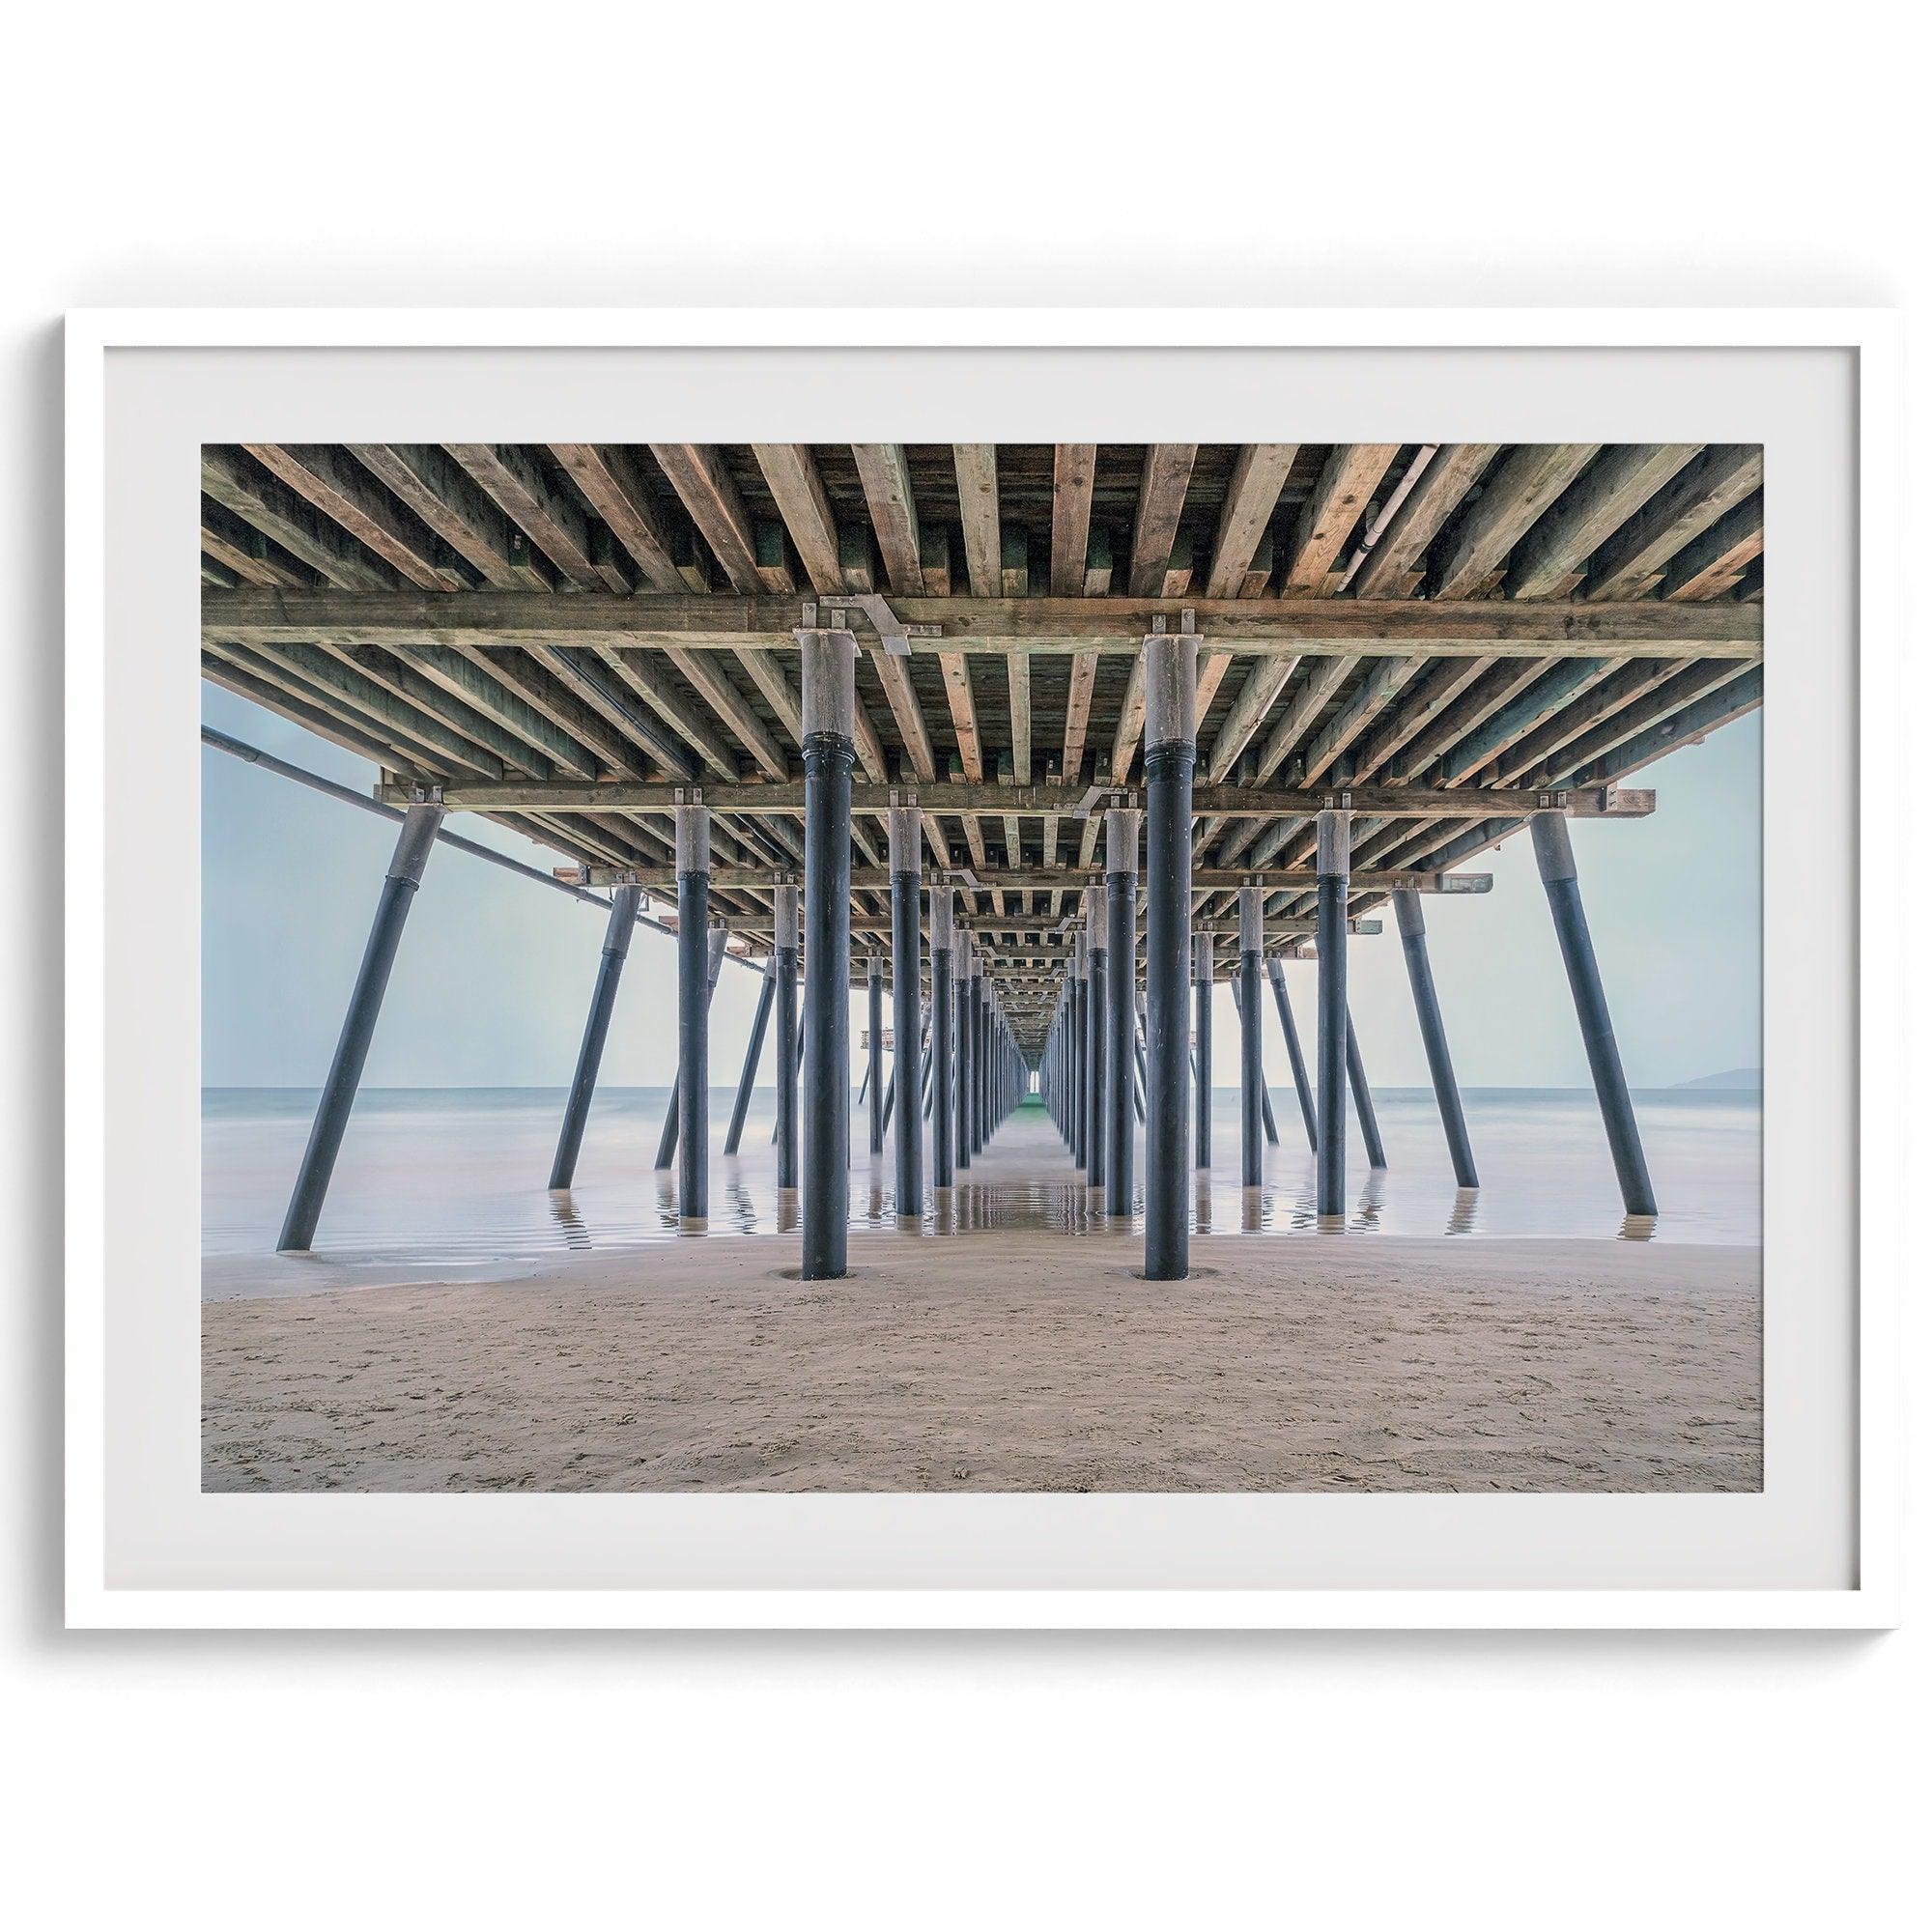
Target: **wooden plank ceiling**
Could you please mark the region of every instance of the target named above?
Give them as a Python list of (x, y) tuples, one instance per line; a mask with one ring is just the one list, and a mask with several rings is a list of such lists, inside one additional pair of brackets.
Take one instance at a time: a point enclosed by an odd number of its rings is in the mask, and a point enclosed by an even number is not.
[[(1762, 457), (1756, 446), (1397, 444), (256, 445), (204, 449), (201, 539), (204, 674), (410, 781), (522, 786), (517, 807), (488, 813), (580, 867), (664, 869), (671, 832), (663, 810), (547, 810), (546, 786), (789, 783), (802, 768), (794, 627), (808, 599), (881, 593), (902, 622), (937, 624), (897, 657), (857, 616), (860, 782), (917, 784), (931, 864), (972, 869), (962, 918), (980, 926), (1023, 1041), (1037, 1041), (1052, 998), (1027, 936), (1058, 928), (1095, 862), (1100, 819), (1073, 810), (1089, 787), (1137, 783), (1143, 713), (1138, 639), (1154, 614), (1193, 610), (1200, 636), (1197, 780), (1217, 805), (1196, 822), (1200, 919), (1225, 922), (1237, 873), (1271, 873), (1268, 915), (1283, 935), (1311, 912), (1312, 823), (1304, 816), (1223, 810), (1231, 793), (1331, 786), (1461, 793), (1606, 784), (1754, 708), (1761, 700)], [(1520, 829), (1520, 810), (1472, 819), (1464, 798), (1454, 812), (1356, 813), (1354, 914), (1373, 911), (1393, 874), (1439, 874)], [(755, 954), (771, 895), (752, 880), (803, 863), (795, 813), (718, 811), (716, 907)], [(886, 856), (882, 822), (856, 817), (854, 864), (875, 882)], [(862, 921), (882, 915), (884, 887), (866, 882), (852, 895)]]

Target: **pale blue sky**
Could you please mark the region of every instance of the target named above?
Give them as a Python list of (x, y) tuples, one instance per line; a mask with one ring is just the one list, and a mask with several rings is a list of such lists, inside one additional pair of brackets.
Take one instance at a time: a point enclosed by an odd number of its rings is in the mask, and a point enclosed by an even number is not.
[[(1633, 782), (1657, 786), (1660, 809), (1649, 820), (1573, 825), (1586, 903), (1632, 1084), (1656, 1087), (1759, 1063), (1760, 726), (1754, 715), (1650, 767)], [(325, 1073), (394, 836), (391, 825), (217, 753), (203, 751), (203, 1075), (209, 1086), (317, 1086)], [(446, 848), (437, 850), (412, 911), (364, 1078), (375, 1086), (562, 1085), (569, 1079), (605, 923), (600, 912)], [(1426, 899), (1435, 975), (1460, 1077), (1466, 1086), (1584, 1086), (1588, 1075), (1529, 842), (1522, 835), (1473, 864), (1495, 874), (1491, 895)], [(1392, 918), (1382, 935), (1350, 946), (1351, 1009), (1371, 1077), (1378, 1085), (1424, 1086), (1427, 1074)], [(645, 929), (633, 945), (602, 1076), (612, 1085), (663, 1085), (673, 1066), (674, 946)], [(244, 700), (205, 685), (205, 722), (358, 789), (374, 783), (375, 768)], [(713, 1007), (713, 1081), (735, 1081), (758, 989), (754, 974), (726, 967)], [(554, 854), (465, 815), (450, 826), (547, 869)], [(1235, 1018), (1224, 988), (1215, 1030), (1215, 1084), (1238, 1083)], [(1290, 991), (1305, 1039), (1312, 1037), (1315, 968), (1290, 967)], [(1286, 1057), (1272, 1025), (1264, 1031), (1269, 1082), (1287, 1082)]]

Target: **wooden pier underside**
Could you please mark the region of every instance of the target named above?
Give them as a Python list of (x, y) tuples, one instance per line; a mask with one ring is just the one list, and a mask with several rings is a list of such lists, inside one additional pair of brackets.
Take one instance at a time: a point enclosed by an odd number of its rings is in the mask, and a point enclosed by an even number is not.
[(1346, 802), (1353, 810), (1351, 915), (1368, 915), (1400, 884), (1480, 890), (1452, 869), (1513, 834), (1532, 809), (1639, 816), (1652, 803), (1622, 781), (1762, 702), (1762, 451), (1731, 445), (254, 445), (205, 448), (202, 478), (203, 668), (207, 677), (378, 763), (391, 787), (430, 786), (543, 844), (592, 881), (667, 882), (674, 788), (699, 785), (714, 810), (714, 910), (753, 956), (769, 949), (772, 873), (801, 866), (798, 659), (793, 635), (810, 601), (844, 611), (860, 645), (853, 900), (860, 944), (880, 934), (887, 907), (882, 810), (890, 788), (915, 788), (932, 865), (959, 872), (961, 923), (976, 928), (1024, 1050), (1038, 1045), (1054, 993), (1038, 963), (1094, 874), (1102, 807), (1140, 782), (1140, 639), (1156, 625), (1199, 634), (1196, 914), (1229, 952), (1235, 890), (1248, 876), (1268, 887), (1269, 948), (1297, 949), (1313, 912), (1313, 810)]

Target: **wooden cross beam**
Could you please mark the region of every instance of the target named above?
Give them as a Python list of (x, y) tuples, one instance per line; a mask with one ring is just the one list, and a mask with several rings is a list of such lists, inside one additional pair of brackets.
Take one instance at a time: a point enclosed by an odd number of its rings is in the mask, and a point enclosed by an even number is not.
[[(1307, 818), (1328, 810), (1350, 810), (1375, 817), (1489, 818), (1553, 810), (1575, 817), (1642, 817), (1655, 811), (1656, 792), (1601, 784), (1564, 789), (1504, 788), (1202, 786), (1192, 794), (1195, 812), (1276, 819)], [(577, 782), (552, 780), (445, 784), (440, 791), (445, 810), (575, 814), (590, 812), (668, 812), (681, 804), (704, 804), (717, 810), (752, 815), (801, 814), (805, 807), (804, 783), (747, 783)], [(1064, 786), (960, 782), (919, 790), (907, 786), (853, 783), (852, 810), (879, 813), (903, 801), (936, 813), (1053, 813), (1087, 818), (1113, 805), (1144, 809), (1143, 795), (1126, 787), (1078, 795)], [(375, 795), (384, 803), (408, 805), (422, 787), (393, 782), (377, 786)]]
[[(891, 605), (901, 623), (937, 626), (936, 636), (917, 640), (915, 653), (1137, 653), (1157, 615), (1175, 620), (1190, 611), (1204, 643), (1244, 652), (1308, 655), (1760, 656), (1764, 609), (1748, 602), (1604, 602), (1326, 598), (1242, 599), (1109, 596), (993, 598), (898, 595)], [(484, 648), (614, 645), (793, 651), (804, 606), (796, 596), (579, 592), (294, 589), (247, 585), (202, 589), (203, 634), (209, 641), (380, 643), (402, 651), (420, 644), (469, 644)]]
[[(1431, 895), (1482, 894), (1492, 890), (1492, 874), (1430, 870), (1367, 870), (1350, 874), (1350, 891), (1362, 893), (1406, 890)], [(952, 875), (963, 888), (992, 891), (1050, 891), (1104, 882), (1105, 872), (1099, 867), (1063, 867), (1049, 873), (1041, 867)], [(606, 866), (554, 867), (554, 876), (562, 883), (602, 890), (630, 885), (668, 893), (675, 888), (675, 872), (669, 867), (628, 868)], [(1319, 878), (1312, 869), (1301, 867), (1245, 871), (1195, 868), (1191, 884), (1196, 891), (1257, 885), (1271, 891), (1314, 891)], [(768, 891), (776, 880), (772, 871), (741, 867), (714, 867), (709, 876), (714, 889)], [(852, 889), (882, 891), (891, 887), (891, 874), (887, 868), (853, 867), (849, 879)], [(949, 875), (929, 868), (924, 876), (926, 884), (940, 883)]]

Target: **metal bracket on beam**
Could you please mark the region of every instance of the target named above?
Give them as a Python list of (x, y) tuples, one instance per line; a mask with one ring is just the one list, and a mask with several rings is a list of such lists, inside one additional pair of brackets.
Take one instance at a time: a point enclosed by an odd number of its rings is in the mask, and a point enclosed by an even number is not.
[(1581, 817), (1641, 817), (1655, 812), (1656, 795), (1654, 788), (1622, 788), (1612, 785), (1574, 788), (1566, 794), (1568, 815)]
[[(1185, 608), (1179, 613), (1177, 636), (1196, 636), (1196, 613), (1192, 608)], [(1158, 612), (1151, 615), (1150, 636), (1163, 636), (1167, 634), (1167, 614)]]
[(873, 593), (846, 593), (836, 603), (805, 602), (802, 629), (810, 630), (848, 630), (847, 607), (858, 610), (871, 623), (889, 656), (909, 657), (911, 638), (939, 639), (943, 634), (941, 625), (929, 623), (908, 624), (900, 621), (884, 596)]
[(1089, 787), (1079, 800), (1064, 814), (1085, 820), (1093, 815), (1096, 810), (1101, 810), (1100, 801), (1109, 800), (1119, 809), (1133, 809), (1133, 803), (1138, 794), (1116, 785), (1095, 784)]

